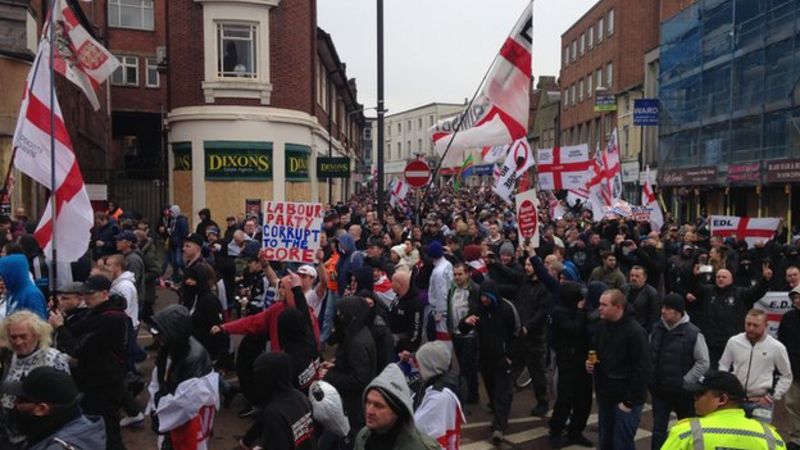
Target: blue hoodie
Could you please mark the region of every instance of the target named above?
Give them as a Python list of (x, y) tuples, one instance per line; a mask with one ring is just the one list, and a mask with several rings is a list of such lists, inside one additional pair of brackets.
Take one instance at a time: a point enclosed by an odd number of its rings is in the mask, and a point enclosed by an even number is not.
[(340, 256), (337, 266), (337, 272), (338, 276), (337, 280), (339, 288), (339, 296), (343, 295), (344, 291), (350, 282), (350, 275), (363, 266), (363, 257), (360, 252), (356, 251), (354, 239), (349, 234), (345, 233), (338, 237), (338, 249)]
[(28, 262), (25, 256), (21, 254), (14, 254), (0, 258), (0, 276), (3, 280), (7, 289), (7, 310), (6, 314), (10, 315), (20, 310), (27, 309), (39, 315), (43, 320), (47, 320), (46, 303), (44, 296), (31, 279)]

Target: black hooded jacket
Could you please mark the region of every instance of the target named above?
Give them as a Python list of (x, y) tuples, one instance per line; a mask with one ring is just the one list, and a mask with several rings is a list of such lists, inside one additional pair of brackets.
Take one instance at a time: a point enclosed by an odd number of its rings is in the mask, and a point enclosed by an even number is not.
[(207, 278), (196, 269), (191, 267), (186, 270), (185, 277), (194, 279), (198, 282), (194, 287), (184, 283), (181, 292), (180, 303), (188, 309), (192, 320), (192, 336), (200, 342), (206, 349), (213, 361), (227, 354), (228, 344), (227, 334), (223, 333), (211, 335), (210, 330), (213, 326), (222, 324), (222, 309), (218, 298), (211, 290)]
[[(208, 352), (192, 335), (192, 319), (187, 309), (180, 305), (169, 305), (153, 317), (153, 327), (161, 337), (162, 345), (156, 359), (156, 366), (158, 370), (158, 378), (159, 390), (157, 396), (175, 392), (179, 384), (189, 379), (202, 377), (210, 373), (213, 368)], [(168, 376), (166, 368), (168, 357), (171, 361)]]
[(578, 283), (570, 282), (562, 284), (560, 291), (560, 301), (552, 310), (552, 343), (555, 351), (559, 369), (563, 370), (572, 369), (584, 370), (584, 364), (589, 348), (587, 334), (587, 313), (586, 308), (578, 308), (577, 304), (584, 298), (581, 287)]
[(336, 388), (342, 398), (344, 409), (348, 416), (352, 430), (359, 430), (364, 424), (361, 396), (366, 387), (376, 374), (376, 347), (372, 336), (367, 326), (369, 318), (369, 308), (366, 302), (360, 297), (351, 297), (342, 298), (336, 306), (337, 312), (335, 320), (335, 332), (339, 337), (335, 365), (326, 375), (324, 379)]
[(315, 379), (319, 361), (319, 354), (314, 333), (308, 316), (296, 308), (288, 308), (281, 312), (278, 318), (278, 335), (281, 349), (290, 357), (291, 361), (293, 386), (301, 390), (305, 393)]
[(212, 220), (210, 210), (207, 208), (205, 208), (200, 210), (198, 214), (201, 216), (205, 216), (205, 219), (201, 220), (198, 224), (196, 228), (196, 233), (201, 235), (205, 239), (206, 237), (206, 232), (208, 227), (215, 227), (219, 229), (219, 227), (216, 222)]
[[(480, 362), (491, 363), (506, 358), (511, 359), (513, 342), (519, 332), (520, 327), (519, 318), (513, 305), (507, 300), (500, 296), (495, 281), (489, 280), (481, 284), (480, 297), (486, 296), (492, 299), (488, 305), (479, 304), (477, 309), (469, 312), (459, 325), (459, 328), (463, 334), (467, 334), (474, 328), (478, 337)], [(479, 320), (474, 327), (466, 322), (466, 319), (475, 314)]]
[(386, 365), (394, 361), (396, 353), (395, 349), (393, 333), (389, 327), (389, 310), (373, 291), (359, 291), (358, 295), (362, 297), (371, 299), (373, 305), (370, 309), (370, 313), (368, 323), (368, 327), (373, 337), (376, 347), (376, 372), (380, 373)]
[(266, 401), (260, 420), (261, 435), (258, 444), (263, 448), (267, 448), (271, 450), (312, 450), (316, 449), (311, 405), (308, 399), (301, 392), (294, 388), (294, 379), (293, 372), (297, 372), (292, 366), (292, 359), (287, 353), (263, 353), (253, 362), (254, 376), (259, 380), (258, 387)]

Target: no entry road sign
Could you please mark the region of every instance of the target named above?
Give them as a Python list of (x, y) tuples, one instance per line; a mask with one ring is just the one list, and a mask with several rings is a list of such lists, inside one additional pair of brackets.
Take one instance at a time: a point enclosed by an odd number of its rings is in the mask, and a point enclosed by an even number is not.
[(406, 180), (409, 185), (415, 188), (419, 188), (425, 186), (429, 181), (431, 177), (431, 171), (429, 166), (423, 160), (414, 160), (407, 164), (404, 171), (404, 175)]

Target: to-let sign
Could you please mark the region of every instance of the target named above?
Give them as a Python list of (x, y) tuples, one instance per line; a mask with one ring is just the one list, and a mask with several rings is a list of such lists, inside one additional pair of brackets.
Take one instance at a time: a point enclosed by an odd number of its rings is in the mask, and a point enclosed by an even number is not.
[(423, 160), (414, 160), (407, 164), (404, 171), (404, 175), (407, 183), (411, 186), (417, 188), (425, 186), (429, 181), (431, 177), (431, 171), (429, 166)]

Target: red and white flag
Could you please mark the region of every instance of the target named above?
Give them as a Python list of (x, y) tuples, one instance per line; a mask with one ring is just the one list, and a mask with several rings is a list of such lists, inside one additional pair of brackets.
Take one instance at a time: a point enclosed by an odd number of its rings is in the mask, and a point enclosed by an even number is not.
[[(55, 7), (56, 16), (55, 21), (56, 26), (55, 33), (56, 40), (55, 71), (64, 76), (84, 92), (96, 111), (100, 106), (96, 93), (102, 84), (121, 64), (110, 52), (94, 39), (80, 23), (75, 13), (65, 0), (55, 0)], [(49, 21), (45, 28), (43, 36), (49, 37)]]
[(592, 163), (589, 159), (588, 145), (582, 144), (576, 146), (558, 147), (538, 150), (537, 169), (540, 190), (583, 189), (586, 184), (586, 179)]
[(756, 243), (769, 241), (774, 237), (781, 220), (780, 218), (755, 218), (731, 216), (720, 216), (712, 215), (709, 219), (711, 236), (729, 237), (733, 237), (737, 240), (745, 240), (750, 247), (754, 246)]
[(604, 187), (606, 173), (604, 165), (604, 159), (598, 143), (595, 153), (595, 157), (592, 162), (587, 180), (585, 189), (588, 193), (586, 202), (588, 208), (592, 211), (593, 219), (596, 222), (601, 220), (605, 214), (607, 208), (611, 206), (611, 199)]
[[(51, 157), (55, 155), (56, 179), (55, 199), (57, 207), (55, 222), (53, 219), (51, 203), (54, 199), (53, 194), (33, 235), (47, 256), (51, 256), (54, 228), (59, 259), (66, 261), (75, 261), (87, 251), (90, 239), (90, 230), (93, 225), (93, 212), (85, 186), (57, 98), (50, 105), (51, 93), (50, 46), (47, 40), (43, 39), (28, 77), (12, 144), (16, 149), (14, 164), (16, 168), (47, 188), (51, 186)], [(51, 117), (55, 118), (55, 149), (51, 152)]]
[(430, 129), (436, 152), (442, 156), (449, 145), (452, 152), (458, 153), (468, 149), (488, 147), (512, 143), (518, 139), (525, 137), (527, 133), (529, 110), (529, 93), (531, 82), (531, 54), (533, 34), (532, 21), (532, 1), (518, 20), (491, 66), (485, 82), (471, 104), (469, 110), (455, 116), (442, 120)]
[(504, 145), (491, 146), (483, 147), (481, 151), (482, 158), (485, 162), (490, 163), (495, 163), (499, 161), (504, 158), (507, 154), (511, 144), (502, 144)]
[(643, 185), (642, 198), (641, 205), (649, 210), (649, 222), (653, 231), (660, 231), (664, 224), (664, 220), (663, 213), (651, 184), (650, 171), (649, 167), (647, 165), (645, 175), (645, 182)]
[(410, 189), (409, 185), (401, 180), (395, 179), (390, 185), (390, 198), (389, 203), (392, 208), (399, 206), (404, 207), (405, 205), (406, 197)]
[(622, 194), (622, 182), (620, 156), (616, 127), (612, 133), (606, 148), (602, 155), (603, 165), (605, 171), (604, 178), (603, 187), (612, 204), (616, 200), (621, 198)]

